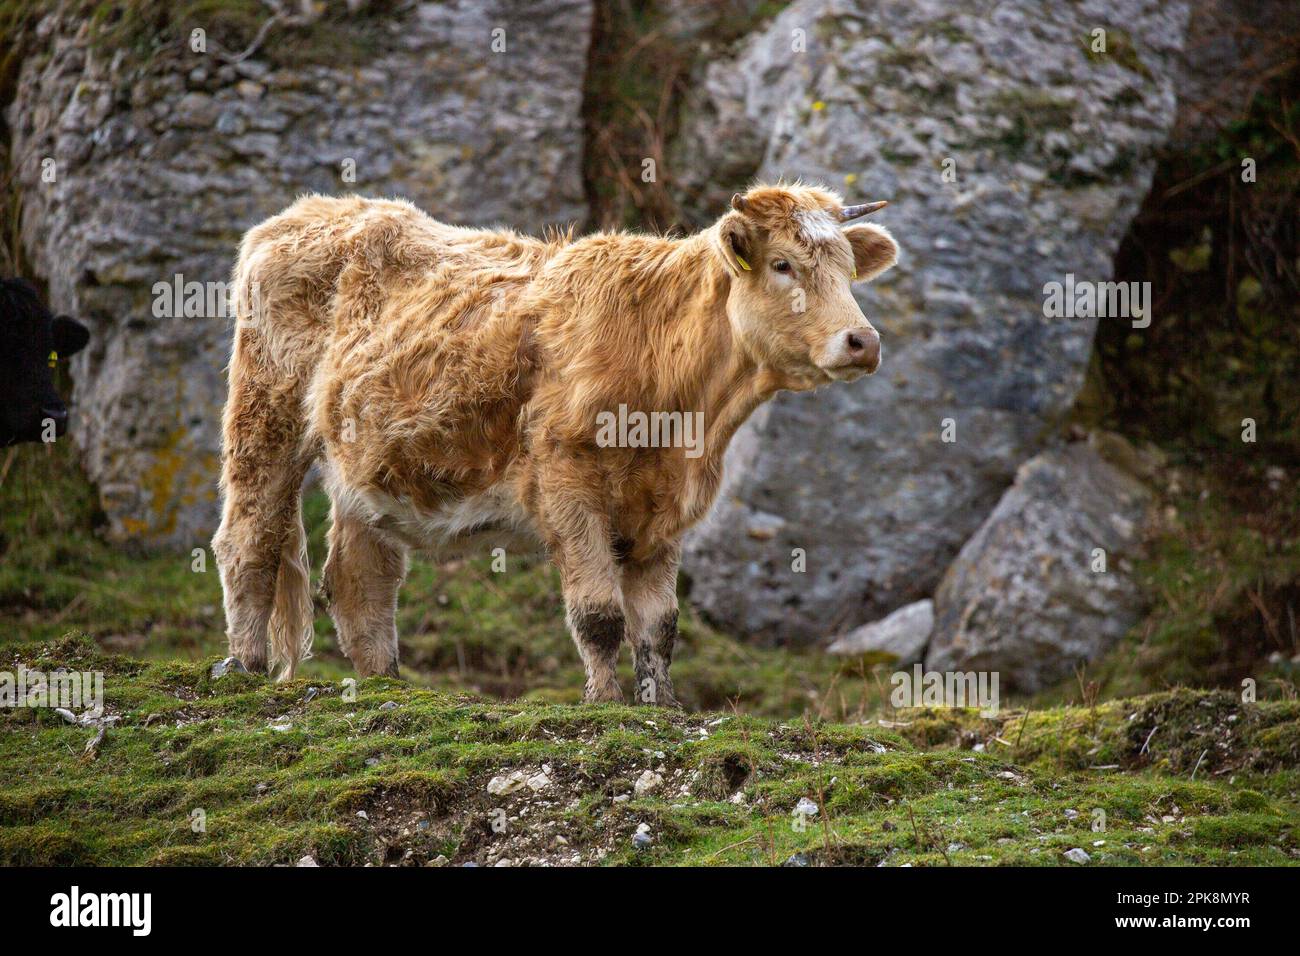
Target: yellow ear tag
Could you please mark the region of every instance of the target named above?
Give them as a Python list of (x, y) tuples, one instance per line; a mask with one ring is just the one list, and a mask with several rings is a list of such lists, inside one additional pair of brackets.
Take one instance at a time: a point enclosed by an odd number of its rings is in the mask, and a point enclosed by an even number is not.
[(48, 364), (50, 368), (54, 368), (56, 365), (58, 357), (57, 352), (52, 350), (48, 357)]
[(853, 269), (851, 278), (855, 281), (858, 277), (858, 273), (855, 266)]
[(751, 268), (749, 264), (742, 256), (736, 255), (736, 259), (744, 271), (751, 271)]

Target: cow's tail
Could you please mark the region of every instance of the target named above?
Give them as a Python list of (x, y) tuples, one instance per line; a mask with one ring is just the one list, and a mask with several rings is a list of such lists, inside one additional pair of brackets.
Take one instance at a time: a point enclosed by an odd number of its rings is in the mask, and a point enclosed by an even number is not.
[(279, 667), (278, 680), (292, 680), (300, 662), (311, 657), (311, 647), (314, 634), (314, 610), (310, 587), (307, 541), (302, 515), (300, 494), (295, 494), (293, 517), (281, 551), (268, 632), (271, 668)]

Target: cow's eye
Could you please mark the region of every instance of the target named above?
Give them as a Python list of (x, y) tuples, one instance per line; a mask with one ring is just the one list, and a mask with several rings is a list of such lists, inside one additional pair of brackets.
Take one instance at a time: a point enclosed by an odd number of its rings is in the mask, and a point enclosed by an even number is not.
[(777, 260), (772, 263), (772, 267), (777, 273), (787, 274), (791, 272), (792, 268), (789, 262), (785, 260)]

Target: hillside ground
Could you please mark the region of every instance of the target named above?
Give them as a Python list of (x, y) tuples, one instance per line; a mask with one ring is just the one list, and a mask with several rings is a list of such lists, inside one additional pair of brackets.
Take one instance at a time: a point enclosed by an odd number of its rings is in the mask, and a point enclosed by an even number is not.
[(1026, 865), (1290, 864), (1300, 860), (1297, 749), (1300, 745), (1300, 703), (1244, 704), (1228, 693), (1177, 691), (1090, 707), (1004, 713), (990, 720), (962, 711), (906, 711), (889, 720), (851, 724), (717, 712), (687, 713), (650, 708), (491, 701), (374, 677), (355, 686), (307, 680), (278, 684), (244, 673), (211, 678), (207, 662), (152, 662), (106, 654), (87, 638), (5, 648), (3, 666), (105, 671), (107, 730), (71, 724), (50, 708), (3, 711), (0, 736), (0, 864), (295, 864), (451, 865), (693, 864)]
[[(897, 711), (888, 704), (890, 662), (746, 645), (686, 613), (675, 677), (686, 711), (580, 704), (582, 669), (565, 630), (554, 572), (535, 562), (492, 573), (489, 559), (445, 566), (417, 560), (402, 596), (403, 680), (369, 679), (352, 688), (327, 615), (318, 608), (316, 654), (295, 682), (277, 685), (249, 674), (209, 675), (224, 651), (219, 583), (210, 556), (127, 554), (99, 539), (94, 498), (65, 447), (17, 449), (0, 458), (0, 670), (104, 670), (109, 727), (87, 754), (99, 725), (70, 723), (49, 709), (0, 710), (0, 864), (293, 863), (305, 857), (323, 864), (885, 864), (1289, 864), (1300, 859), (1300, 713), (1290, 655), (1273, 654), (1255, 704), (1243, 704), (1238, 690), (1165, 689), (1160, 675), (1182, 673), (1160, 662), (1201, 634), (1207, 659), (1220, 660), (1238, 644), (1220, 609), (1295, 571), (1295, 542), (1203, 507), (1169, 504), (1178, 517), (1144, 569), (1164, 597), (1141, 627), (1090, 674), (1033, 698), (1003, 700), (1003, 712), (987, 721), (973, 711)], [(308, 507), (313, 567), (323, 560), (324, 501), (313, 494)], [(1244, 622), (1240, 631), (1267, 642), (1267, 631)], [(1220, 683), (1231, 688), (1238, 672), (1225, 664)]]

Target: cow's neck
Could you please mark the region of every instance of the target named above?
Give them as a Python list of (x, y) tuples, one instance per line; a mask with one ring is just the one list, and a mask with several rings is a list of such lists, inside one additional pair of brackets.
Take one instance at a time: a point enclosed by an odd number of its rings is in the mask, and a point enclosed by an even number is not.
[[(679, 380), (693, 384), (693, 394), (685, 396), (685, 407), (704, 412), (705, 442), (704, 453), (696, 462), (697, 468), (715, 476), (720, 473), (722, 457), (736, 431), (760, 405), (782, 387), (779, 377), (753, 359), (737, 340), (726, 311), (732, 279), (712, 247), (711, 230), (682, 241), (681, 253), (690, 265), (686, 274), (696, 278), (683, 286), (680, 304), (673, 311), (681, 323), (693, 323), (698, 336), (696, 343), (683, 357), (685, 367)], [(700, 324), (700, 316), (707, 316), (707, 320)]]

